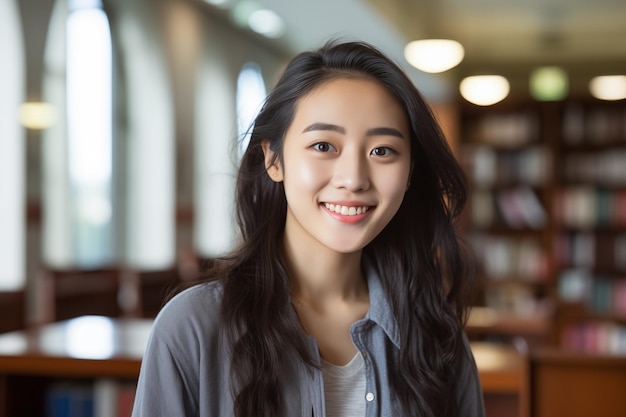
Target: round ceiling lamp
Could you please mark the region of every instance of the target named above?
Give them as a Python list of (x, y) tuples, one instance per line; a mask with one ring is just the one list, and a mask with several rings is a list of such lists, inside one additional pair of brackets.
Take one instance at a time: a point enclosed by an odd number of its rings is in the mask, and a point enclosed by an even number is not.
[(471, 103), (482, 106), (487, 106), (495, 104), (501, 101), (508, 96), (510, 89), (510, 85), (508, 81), (505, 77), (498, 75), (480, 75), (467, 77), (462, 80), (460, 84), (460, 92), (463, 98)]
[(231, 17), (237, 26), (251, 30), (268, 38), (275, 39), (281, 37), (285, 32), (286, 26), (284, 21), (277, 13), (272, 10), (263, 8), (260, 3), (253, 0), (243, 0), (236, 3), (231, 10)]
[(604, 76), (597, 76), (590, 81), (589, 88), (592, 95), (596, 98), (602, 100), (616, 101), (619, 100), (626, 99), (626, 75), (606, 75)]
[(443, 39), (426, 39), (409, 42), (405, 47), (404, 52), (405, 59), (414, 67), (422, 71), (430, 73), (438, 73), (446, 71), (456, 66), (463, 60), (464, 54), (464, 47), (458, 42), (453, 40)]
[(558, 101), (563, 99), (567, 96), (569, 88), (569, 83), (568, 76), (565, 70), (557, 66), (546, 66), (535, 69), (530, 75), (529, 87), (531, 95), (537, 100), (542, 101)]
[(257, 33), (273, 39), (281, 37), (285, 31), (285, 24), (282, 18), (274, 11), (267, 9), (253, 11), (248, 18), (248, 24), (251, 29)]

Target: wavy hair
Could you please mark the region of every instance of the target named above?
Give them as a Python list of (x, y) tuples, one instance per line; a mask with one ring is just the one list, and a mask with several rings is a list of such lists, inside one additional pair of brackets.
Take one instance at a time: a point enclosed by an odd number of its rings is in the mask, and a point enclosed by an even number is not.
[(312, 369), (316, 367), (290, 299), (290, 283), (281, 246), (286, 217), (287, 205), (283, 185), (268, 178), (261, 142), (267, 139), (277, 158), (281, 158), (284, 136), (293, 119), (297, 101), (326, 81), (348, 77), (366, 77), (379, 81), (402, 106), (408, 118), (411, 137), (412, 168), (409, 188), (399, 210), (387, 226), (363, 251), (363, 256), (377, 271), (400, 328), (401, 346), (397, 360), (390, 363), (391, 389), (401, 416), (457, 416), (454, 369), (464, 353), (462, 329), (466, 316), (466, 303), (472, 275), (469, 261), (454, 227), (466, 200), (466, 184), (463, 172), (453, 155), (429, 107), (415, 86), (399, 67), (373, 46), (358, 42), (330, 42), (316, 51), (301, 53), (292, 59), (266, 100), (253, 126), (249, 145), (242, 159), (237, 181), (237, 218), (242, 237), (241, 245), (207, 272), (208, 279), (222, 279), (224, 287), (221, 324), (232, 345), (231, 375), (235, 400), (234, 413), (237, 417), (257, 416), (274, 417), (283, 415), (280, 378), (286, 352), (301, 360)]

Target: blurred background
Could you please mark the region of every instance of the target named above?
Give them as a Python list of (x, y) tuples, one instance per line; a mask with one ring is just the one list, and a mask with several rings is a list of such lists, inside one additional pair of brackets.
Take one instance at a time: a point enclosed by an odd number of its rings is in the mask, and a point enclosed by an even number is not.
[(406, 71), (432, 107), (469, 179), (472, 195), (458, 229), (479, 259), (478, 280), (467, 329), (481, 373), (489, 416), (626, 415), (626, 41), (626, 0), (489, 1), (485, 0), (320, 0), (315, 2), (275, 0), (0, 0), (0, 331), (0, 381), (0, 415), (43, 415), (46, 398), (63, 375), (39, 377), (39, 407), (24, 413), (27, 401), (16, 400), (33, 380), (3, 371), (2, 354), (9, 368), (19, 361), (14, 342), (3, 351), (3, 339), (86, 315), (152, 320), (171, 289), (194, 282), (202, 268), (237, 244), (233, 206), (235, 172), (246, 142), (246, 130), (283, 67), (296, 53), (320, 46), (329, 39), (362, 40), (378, 46)]

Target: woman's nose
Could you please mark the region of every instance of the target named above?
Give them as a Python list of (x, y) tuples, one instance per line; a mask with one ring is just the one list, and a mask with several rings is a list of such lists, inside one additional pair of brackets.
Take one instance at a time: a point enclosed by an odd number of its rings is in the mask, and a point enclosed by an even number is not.
[(359, 155), (355, 152), (348, 152), (344, 151), (339, 159), (337, 159), (334, 168), (333, 185), (338, 188), (343, 188), (352, 192), (369, 190), (369, 173), (367, 161), (365, 157)]

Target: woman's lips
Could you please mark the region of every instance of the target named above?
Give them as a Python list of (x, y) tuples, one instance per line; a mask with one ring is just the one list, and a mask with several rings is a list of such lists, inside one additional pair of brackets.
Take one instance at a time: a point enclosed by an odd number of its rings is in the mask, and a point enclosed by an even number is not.
[(322, 203), (321, 205), (332, 217), (341, 222), (351, 224), (357, 223), (369, 216), (375, 207), (376, 206), (371, 206), (359, 204), (355, 205), (350, 205), (330, 203)]

